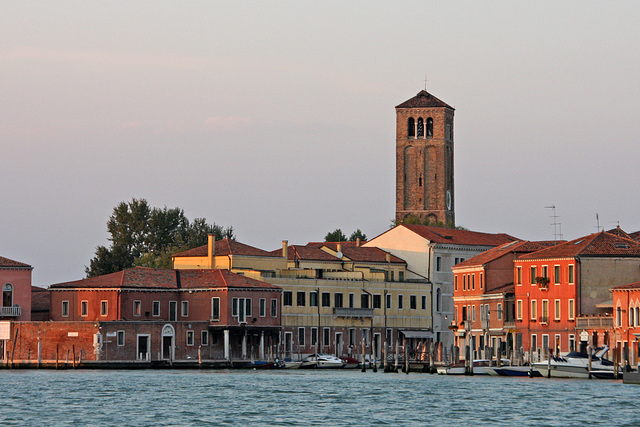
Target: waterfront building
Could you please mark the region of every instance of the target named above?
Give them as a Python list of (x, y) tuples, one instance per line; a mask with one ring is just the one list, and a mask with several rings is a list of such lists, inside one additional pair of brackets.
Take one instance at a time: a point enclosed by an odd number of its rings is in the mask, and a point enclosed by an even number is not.
[(281, 352), (286, 357), (299, 357), (318, 352), (330, 353), (339, 356), (362, 354), (363, 346), (365, 354), (381, 358), (385, 347), (392, 351), (398, 339), (402, 345), (407, 338), (412, 348), (433, 338), (431, 319), (431, 296), (427, 284), (407, 280), (406, 261), (378, 248), (362, 246), (359, 241), (337, 243), (317, 242), (304, 245), (290, 245), (284, 240), (281, 249), (269, 252), (240, 243), (226, 240), (216, 241), (210, 238), (208, 244), (173, 256), (174, 268), (214, 265), (274, 284), (283, 289), (281, 312), (282, 319)]
[[(195, 360), (199, 358), (221, 360), (254, 358), (263, 360), (269, 355), (274, 357), (280, 328), (280, 308), (281, 289), (277, 286), (243, 276), (224, 269), (194, 270), (154, 269), (137, 267), (119, 272), (50, 286), (51, 300), (51, 328), (63, 333), (67, 331), (77, 333), (74, 325), (79, 322), (95, 324), (93, 348), (97, 360)], [(85, 358), (90, 359), (92, 355), (85, 354)]]
[(31, 288), (32, 268), (30, 265), (0, 256), (0, 284), (2, 291), (2, 298), (0, 302), (0, 321), (5, 320), (28, 321), (31, 319)]
[(640, 280), (640, 243), (619, 234), (602, 231), (548, 248), (520, 256), (514, 262), (514, 273), (516, 308), (516, 329), (524, 331), (522, 336), (524, 351), (536, 353), (550, 349), (561, 353), (580, 348), (584, 351), (587, 345), (599, 346), (616, 344), (612, 341), (613, 320), (611, 316), (611, 299), (609, 290), (621, 283), (630, 283)]
[(450, 327), (456, 334), (456, 346), (460, 347), (468, 345), (476, 351), (476, 358), (489, 358), (492, 351), (494, 357), (500, 349), (502, 356), (518, 357), (522, 342), (522, 331), (516, 328), (515, 317), (515, 298), (514, 294), (513, 265), (514, 260), (521, 255), (561, 243), (556, 241), (547, 242), (513, 241), (489, 250), (457, 264), (452, 267), (454, 279), (454, 318)]
[(419, 225), (402, 224), (391, 229), (364, 244), (365, 247), (377, 247), (407, 262), (405, 281), (423, 286), (424, 290), (430, 294), (434, 339), (446, 348), (454, 345), (454, 333), (449, 327), (454, 317), (454, 308), (453, 299), (454, 291), (452, 267), (489, 249), (518, 239), (503, 233), (493, 234), (456, 229)]
[[(636, 366), (640, 363), (640, 281), (637, 282), (616, 286), (611, 289), (612, 294), (613, 320), (613, 327), (614, 333), (613, 337), (618, 354), (624, 355), (625, 350), (628, 355), (628, 360), (629, 364)], [(626, 362), (623, 358), (622, 363)]]
[(453, 134), (454, 108), (424, 90), (414, 97), (396, 106), (396, 224), (402, 223), (411, 218), (418, 219), (421, 223), (455, 224), (454, 201), (454, 164), (453, 159), (454, 151)]

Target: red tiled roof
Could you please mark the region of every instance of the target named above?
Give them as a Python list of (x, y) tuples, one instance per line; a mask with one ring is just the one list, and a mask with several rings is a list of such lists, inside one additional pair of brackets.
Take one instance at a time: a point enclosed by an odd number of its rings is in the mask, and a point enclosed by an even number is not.
[(640, 230), (635, 232), (629, 233), (630, 238), (636, 240), (640, 240)]
[(46, 289), (35, 286), (31, 286), (31, 312), (42, 312), (49, 311), (50, 307), (50, 292)]
[(490, 294), (509, 293), (515, 293), (515, 287), (514, 283), (509, 283), (493, 289), (485, 291), (485, 294)]
[[(229, 255), (248, 256), (262, 256), (267, 257), (282, 256), (281, 254), (277, 255), (272, 252), (265, 251), (239, 242), (227, 239), (223, 239), (215, 242), (215, 256), (225, 256)], [(205, 245), (172, 255), (175, 257), (204, 257), (208, 256), (208, 245)]]
[(619, 290), (636, 289), (640, 289), (640, 282), (634, 282), (634, 283), (616, 286), (611, 289), (613, 290)]
[[(375, 247), (344, 246), (341, 249), (345, 257), (351, 260), (360, 262), (364, 262), (387, 263), (387, 252), (379, 248)], [(398, 263), (407, 264), (404, 260), (391, 254), (389, 258), (391, 263)]]
[[(288, 247), (288, 259), (292, 261), (296, 259), (308, 261), (321, 261), (338, 262), (339, 258), (323, 250), (322, 247), (326, 247), (337, 252), (337, 243), (331, 242), (326, 242), (322, 243), (316, 242), (311, 242), (304, 246), (292, 245)], [(344, 257), (357, 262), (387, 263), (387, 252), (377, 247), (368, 247), (356, 246), (354, 242), (347, 242), (352, 244), (345, 245), (343, 241), (341, 244), (341, 251)], [(400, 258), (390, 254), (390, 263), (397, 263), (406, 264), (406, 262)], [(279, 249), (272, 252), (273, 253), (281, 254), (283, 250)]]
[(155, 269), (143, 267), (135, 267), (123, 271), (80, 280), (52, 285), (51, 289), (80, 288), (133, 288), (156, 289), (203, 288), (217, 288), (240, 287), (278, 289), (280, 287), (246, 277), (227, 270), (189, 270)]
[(521, 256), (520, 259), (564, 258), (566, 257), (585, 256), (640, 256), (640, 243), (631, 239), (612, 234), (602, 231), (567, 242), (559, 245)]
[(515, 241), (514, 242), (510, 242), (483, 252), (456, 265), (452, 268), (460, 268), (480, 266), (497, 259), (509, 253), (522, 254), (533, 252), (565, 242), (563, 241)]
[(620, 236), (620, 237), (631, 238), (629, 234), (628, 234), (618, 226), (617, 227), (607, 231), (607, 233), (608, 233)]
[(424, 90), (421, 90), (417, 95), (410, 99), (396, 106), (396, 108), (422, 108), (439, 107), (443, 107), (453, 110), (455, 109), (434, 96), (430, 94)]
[(421, 225), (403, 224), (398, 227), (404, 227), (410, 230), (428, 240), (435, 243), (461, 245), (466, 245), (489, 246), (495, 247), (506, 243), (518, 240), (514, 237), (504, 233), (492, 234), (472, 231)]
[[(317, 246), (308, 246), (292, 245), (288, 247), (288, 260), (292, 261), (298, 259), (298, 260), (319, 261), (328, 261), (333, 262), (338, 261), (336, 257), (322, 250)], [(282, 254), (282, 249), (277, 250), (271, 253), (277, 253)]]
[(27, 264), (16, 261), (3, 257), (0, 256), (0, 268), (31, 268), (31, 266)]

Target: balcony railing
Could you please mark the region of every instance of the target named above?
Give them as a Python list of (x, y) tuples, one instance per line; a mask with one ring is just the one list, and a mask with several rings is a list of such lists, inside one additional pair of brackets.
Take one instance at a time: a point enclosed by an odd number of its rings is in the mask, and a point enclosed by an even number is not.
[(0, 317), (19, 317), (21, 314), (21, 307), (17, 306), (13, 306), (15, 307), (0, 307)]
[(613, 328), (613, 317), (605, 316), (600, 317), (596, 316), (592, 317), (588, 317), (578, 317), (576, 320), (576, 329), (586, 329), (605, 328), (609, 329)]
[(335, 316), (349, 318), (360, 318), (373, 317), (373, 308), (333, 308), (333, 313)]

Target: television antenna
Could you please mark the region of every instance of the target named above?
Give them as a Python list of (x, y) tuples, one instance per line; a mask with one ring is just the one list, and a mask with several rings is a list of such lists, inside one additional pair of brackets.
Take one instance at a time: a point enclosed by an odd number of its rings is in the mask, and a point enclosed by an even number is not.
[(564, 239), (561, 230), (561, 224), (558, 220), (559, 216), (557, 215), (556, 214), (556, 208), (555, 204), (552, 204), (544, 207), (547, 209), (552, 209), (552, 215), (551, 217), (553, 220), (552, 224), (554, 228), (554, 233), (553, 233), (555, 241)]

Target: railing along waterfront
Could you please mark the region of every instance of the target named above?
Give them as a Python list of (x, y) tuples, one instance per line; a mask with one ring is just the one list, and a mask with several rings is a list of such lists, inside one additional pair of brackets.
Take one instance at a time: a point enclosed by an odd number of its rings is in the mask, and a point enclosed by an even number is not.
[(15, 307), (0, 307), (0, 317), (19, 317), (21, 314), (21, 307), (17, 306), (13, 306)]

